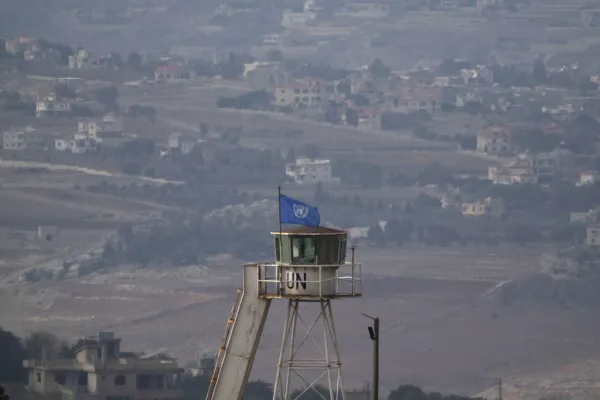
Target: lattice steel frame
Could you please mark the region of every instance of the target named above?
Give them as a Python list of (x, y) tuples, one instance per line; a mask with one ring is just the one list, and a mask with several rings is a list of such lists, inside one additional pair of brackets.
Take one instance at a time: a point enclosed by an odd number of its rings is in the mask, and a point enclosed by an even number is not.
[[(280, 351), (274, 390), (273, 400), (296, 400), (309, 390), (313, 390), (324, 400), (329, 400), (314, 388), (323, 377), (327, 377), (327, 385), (323, 385), (329, 390), (330, 400), (344, 400), (344, 390), (340, 355), (330, 298), (313, 301), (308, 301), (289, 299), (287, 314)], [(301, 303), (305, 305), (313, 304), (320, 306), (320, 313), (309, 327), (299, 313), (299, 307)], [(322, 355), (322, 359), (305, 359), (299, 358), (299, 351), (309, 337)], [(299, 378), (308, 386), (297, 396), (292, 398), (292, 388), (289, 383), (293, 375)], [(321, 346), (316, 338), (313, 331), (319, 322), (323, 323), (324, 337)], [(323, 371), (316, 380), (308, 380), (302, 375), (302, 371)], [(298, 344), (296, 338), (298, 321), (308, 330)], [(330, 354), (329, 345), (333, 346), (333, 354)]]

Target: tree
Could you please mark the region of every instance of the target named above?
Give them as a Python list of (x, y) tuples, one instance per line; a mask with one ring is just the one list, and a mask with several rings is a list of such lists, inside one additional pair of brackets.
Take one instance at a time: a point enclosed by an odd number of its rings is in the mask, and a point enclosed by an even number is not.
[(142, 57), (136, 52), (131, 52), (128, 57), (127, 62), (128, 66), (132, 69), (136, 70), (141, 68), (142, 64)]
[(23, 365), (23, 361), (27, 356), (26, 352), (22, 345), (21, 340), (10, 331), (6, 331), (0, 328), (0, 382), (23, 382), (26, 375)]
[(388, 397), (388, 400), (427, 400), (427, 396), (422, 389), (416, 386), (412, 385), (400, 385), (397, 389), (393, 390)]
[(271, 105), (271, 98), (269, 93), (265, 90), (256, 90), (237, 97), (222, 97), (217, 100), (216, 104), (218, 108), (250, 109), (257, 110), (268, 110)]
[(349, 125), (357, 127), (359, 122), (359, 116), (358, 112), (354, 109), (352, 108), (348, 108), (346, 112), (346, 123)]
[(384, 233), (379, 224), (375, 224), (369, 228), (367, 238), (371, 244), (378, 247), (383, 246), (385, 246), (386, 240), (385, 234)]
[(146, 156), (153, 155), (156, 151), (156, 146), (155, 142), (151, 139), (132, 139), (122, 144), (117, 150), (117, 154), (122, 158), (135, 159)]
[(308, 143), (302, 147), (297, 151), (298, 155), (306, 157), (310, 159), (315, 159), (321, 156), (321, 149), (316, 145), (312, 143)]
[(316, 187), (314, 197), (314, 202), (317, 204), (325, 202), (329, 199), (329, 197), (323, 188), (323, 186), (321, 182), (319, 182)]
[(200, 134), (204, 137), (208, 134), (209, 130), (209, 125), (206, 123), (203, 122), (199, 124), (199, 130)]
[(275, 62), (279, 62), (283, 61), (284, 57), (283, 53), (279, 50), (276, 49), (272, 49), (268, 51), (266, 55), (267, 61)]
[(297, 157), (294, 147), (290, 147), (287, 152), (285, 157), (285, 161), (290, 163), (296, 161)]
[(195, 400), (206, 397), (210, 383), (209, 378), (202, 376), (198, 376), (194, 377), (189, 374), (182, 379), (181, 383), (181, 387), (183, 391), (184, 395), (184, 400)]
[(44, 357), (47, 359), (57, 359), (60, 357), (61, 343), (57, 337), (51, 333), (42, 331), (31, 333), (25, 340), (23, 344), (28, 358), (35, 359), (41, 359)]
[(380, 166), (372, 163), (347, 160), (340, 160), (335, 162), (332, 167), (334, 175), (339, 177), (343, 183), (354, 185), (358, 185), (364, 188), (377, 188), (383, 186), (383, 171)]
[(141, 172), (141, 167), (138, 163), (132, 162), (126, 162), (119, 166), (119, 170), (123, 173), (127, 175), (139, 175)]
[(390, 75), (391, 71), (388, 67), (385, 66), (380, 58), (377, 58), (373, 60), (373, 61), (370, 65), (368, 71), (372, 74), (378, 77), (387, 77)]
[(10, 400), (10, 398), (5, 392), (5, 391), (4, 387), (0, 386), (0, 400)]
[(386, 238), (390, 241), (394, 241), (400, 246), (410, 240), (414, 230), (414, 224), (411, 220), (407, 220), (400, 222), (396, 220), (389, 220), (386, 225), (385, 234)]
[(108, 62), (114, 67), (118, 68), (122, 68), (123, 64), (123, 60), (120, 54), (116, 52), (114, 52), (109, 54), (108, 58)]
[(246, 386), (243, 398), (243, 400), (256, 400), (271, 399), (273, 396), (273, 385), (264, 381), (259, 380), (257, 381), (249, 382)]
[(97, 101), (102, 104), (107, 108), (113, 108), (116, 104), (119, 95), (116, 86), (109, 86), (109, 87), (98, 89), (95, 94)]
[(544, 63), (543, 60), (539, 59), (537, 60), (536, 60), (533, 66), (532, 75), (533, 80), (534, 84), (542, 84), (547, 82), (548, 78), (546, 68)]
[(76, 96), (76, 92), (70, 87), (67, 84), (63, 83), (58, 83), (54, 85), (54, 92), (58, 98), (67, 99), (74, 99)]

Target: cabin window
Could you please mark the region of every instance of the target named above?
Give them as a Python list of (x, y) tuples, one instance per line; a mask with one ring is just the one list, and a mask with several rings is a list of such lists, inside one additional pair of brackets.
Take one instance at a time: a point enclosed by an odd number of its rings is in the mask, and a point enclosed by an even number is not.
[(276, 261), (279, 262), (281, 261), (281, 246), (280, 237), (276, 236), (275, 239), (275, 247)]
[(292, 239), (292, 263), (300, 265), (303, 264), (315, 264), (316, 260), (316, 238), (312, 237), (306, 238), (298, 237)]

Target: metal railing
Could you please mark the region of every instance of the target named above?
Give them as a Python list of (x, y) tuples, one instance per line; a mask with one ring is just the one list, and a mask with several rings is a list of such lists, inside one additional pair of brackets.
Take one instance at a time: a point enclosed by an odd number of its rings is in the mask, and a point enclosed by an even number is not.
[[(282, 265), (270, 263), (256, 264), (260, 270), (258, 282), (258, 289), (259, 297), (268, 298), (296, 298), (311, 299), (345, 297), (362, 297), (362, 264), (347, 262), (340, 265)], [(287, 272), (300, 270), (311, 271), (312, 279), (302, 280), (300, 289), (298, 280), (288, 278)]]

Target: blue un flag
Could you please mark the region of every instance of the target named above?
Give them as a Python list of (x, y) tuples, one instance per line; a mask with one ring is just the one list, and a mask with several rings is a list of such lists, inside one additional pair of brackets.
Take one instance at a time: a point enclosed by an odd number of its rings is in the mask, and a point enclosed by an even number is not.
[(313, 227), (318, 227), (320, 224), (320, 215), (318, 209), (305, 203), (283, 195), (279, 195), (279, 202), (280, 222), (283, 224), (288, 224), (303, 225)]

